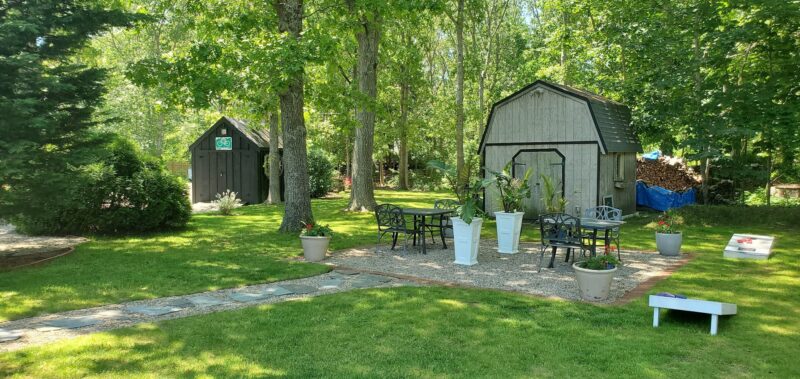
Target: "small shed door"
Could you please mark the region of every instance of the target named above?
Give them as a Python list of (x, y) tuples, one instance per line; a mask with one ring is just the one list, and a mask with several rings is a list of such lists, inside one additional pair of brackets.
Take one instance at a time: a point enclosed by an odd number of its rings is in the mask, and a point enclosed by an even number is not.
[(544, 199), (546, 194), (544, 176), (550, 179), (557, 194), (554, 197), (555, 201), (564, 196), (564, 180), (565, 158), (557, 149), (531, 149), (529, 150), (520, 150), (513, 159), (513, 175), (518, 178), (524, 177), (525, 171), (531, 168), (532, 172), (529, 180), (529, 184), (531, 188), (531, 197), (524, 201), (525, 214), (525, 218), (530, 219), (536, 219), (540, 213), (547, 213), (546, 207), (546, 203)]

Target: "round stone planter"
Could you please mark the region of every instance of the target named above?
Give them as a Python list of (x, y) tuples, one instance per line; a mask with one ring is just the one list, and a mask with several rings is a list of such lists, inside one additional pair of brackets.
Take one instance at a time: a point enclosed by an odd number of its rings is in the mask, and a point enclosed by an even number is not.
[(656, 243), (658, 252), (662, 255), (669, 256), (679, 256), (682, 243), (682, 233), (658, 233), (657, 231), (655, 235), (656, 239)]
[(495, 212), (498, 241), (498, 252), (505, 254), (515, 254), (519, 252), (518, 248), (524, 212)]
[(613, 280), (614, 273), (617, 271), (617, 267), (605, 270), (594, 270), (582, 268), (578, 266), (579, 262), (575, 262), (573, 267), (581, 294), (581, 298), (588, 301), (599, 301), (606, 300), (609, 296), (611, 284)]
[(483, 221), (481, 218), (473, 218), (471, 223), (468, 224), (459, 218), (454, 217), (452, 219), (453, 223), (454, 241), (455, 259), (454, 263), (462, 265), (473, 265), (477, 264), (477, 257), (480, 239), (480, 233)]
[(330, 240), (330, 236), (300, 236), (304, 254), (305, 261), (315, 262), (322, 261), (325, 257)]

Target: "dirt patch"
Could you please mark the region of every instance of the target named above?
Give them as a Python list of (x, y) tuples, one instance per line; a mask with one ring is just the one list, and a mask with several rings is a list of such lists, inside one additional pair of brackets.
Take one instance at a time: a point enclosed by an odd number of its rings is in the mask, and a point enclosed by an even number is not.
[(21, 267), (33, 264), (42, 263), (70, 253), (76, 245), (87, 241), (87, 238), (72, 236), (30, 236), (17, 233), (14, 227), (8, 224), (0, 225), (0, 268), (4, 269)]

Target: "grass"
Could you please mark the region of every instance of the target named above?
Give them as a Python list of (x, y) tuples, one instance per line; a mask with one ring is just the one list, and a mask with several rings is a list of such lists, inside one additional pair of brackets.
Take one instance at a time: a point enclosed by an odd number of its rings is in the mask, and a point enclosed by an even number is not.
[[(121, 237), (96, 237), (89, 242), (78, 246), (72, 254), (41, 266), (11, 271), (0, 271), (0, 322), (43, 314), (90, 307), (133, 300), (154, 298), (311, 276), (327, 271), (327, 266), (288, 259), (302, 255), (299, 238), (295, 235), (278, 233), (283, 207), (258, 205), (236, 209), (234, 217), (214, 214), (201, 214), (193, 216), (186, 230), (141, 236)], [(338, 249), (374, 243), (374, 215), (343, 212), (348, 198), (313, 200), (314, 215), (319, 221), (330, 224), (337, 233), (330, 248)], [(432, 205), (431, 193), (377, 191), (379, 200), (410, 206)]]
[[(676, 312), (667, 313), (658, 329), (651, 328), (651, 313), (645, 297), (624, 306), (605, 306), (543, 299), (496, 291), (433, 287), (361, 290), (309, 299), (168, 321), (82, 337), (0, 355), (0, 376), (37, 377), (197, 377), (281, 376), (286, 377), (683, 377), (800, 377), (800, 368), (795, 359), (800, 336), (800, 228), (774, 219), (772, 223), (750, 220), (743, 212), (726, 218), (700, 217), (704, 209), (685, 210), (686, 221), (684, 250), (693, 252), (697, 258), (652, 289), (738, 303), (739, 315), (721, 320), (719, 336), (708, 335), (709, 317)], [(724, 259), (721, 250), (733, 231), (775, 235), (778, 240), (774, 257), (766, 263)], [(622, 234), (625, 248), (654, 249), (649, 217), (630, 219)], [(527, 225), (524, 240), (535, 238), (535, 232)], [(490, 237), (493, 224), (488, 222), (483, 231)], [(394, 195), (404, 199), (413, 194)]]

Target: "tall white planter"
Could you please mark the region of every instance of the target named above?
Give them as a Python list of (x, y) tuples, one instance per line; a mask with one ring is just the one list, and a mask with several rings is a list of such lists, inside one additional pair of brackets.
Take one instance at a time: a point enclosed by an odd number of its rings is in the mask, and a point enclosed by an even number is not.
[(477, 264), (477, 257), (480, 239), (480, 235), (483, 219), (474, 217), (469, 225), (458, 217), (452, 217), (454, 237), (455, 264), (466, 265), (473, 265)]
[(660, 233), (656, 232), (656, 243), (658, 252), (662, 255), (669, 256), (676, 256), (680, 255), (680, 251), (682, 243), (682, 233)]
[(505, 254), (516, 254), (519, 250), (518, 248), (524, 212), (495, 212), (498, 241), (498, 252)]

